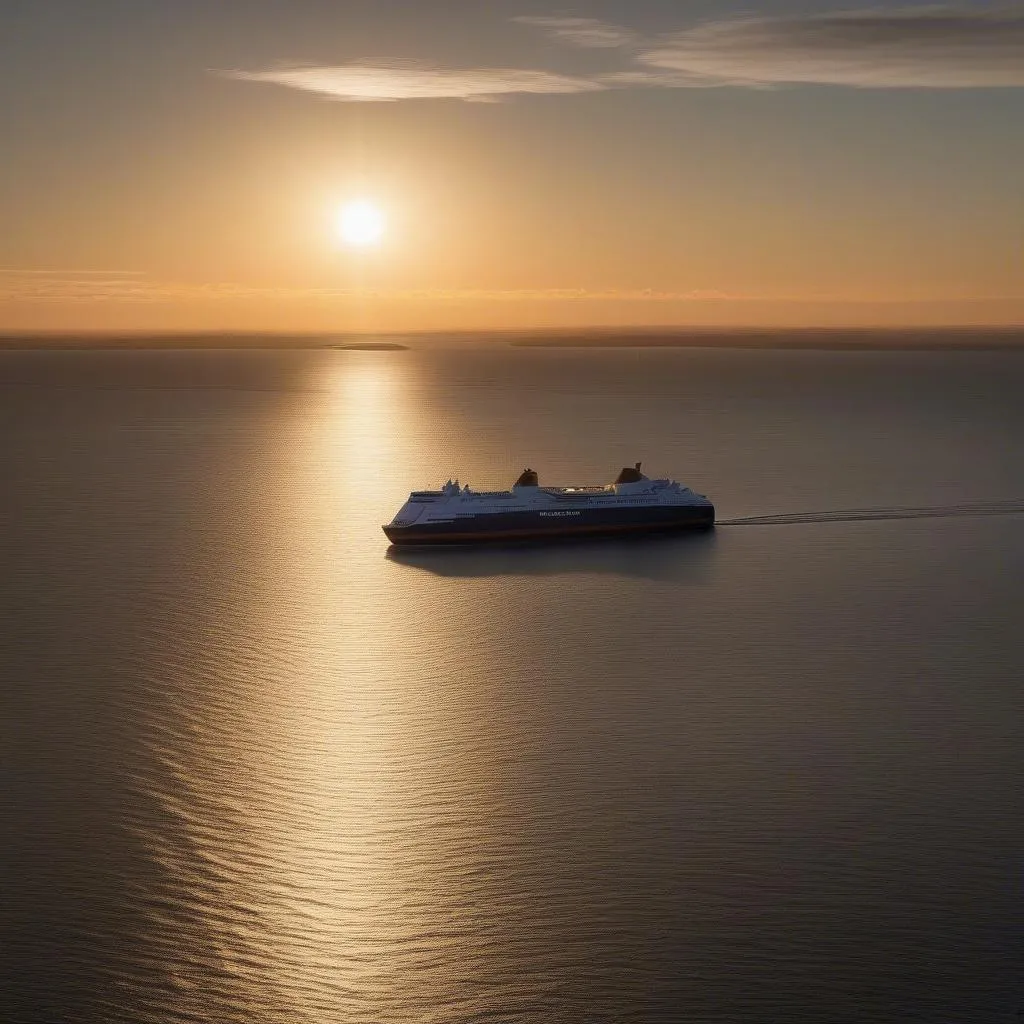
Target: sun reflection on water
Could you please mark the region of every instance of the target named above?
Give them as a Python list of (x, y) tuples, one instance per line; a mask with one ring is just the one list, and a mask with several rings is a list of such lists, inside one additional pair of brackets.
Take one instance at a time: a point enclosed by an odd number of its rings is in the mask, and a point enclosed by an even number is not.
[(507, 818), (507, 797), (500, 785), (505, 746), (482, 745), (473, 724), (488, 697), (480, 682), (490, 675), (482, 659), (480, 587), (461, 588), (413, 578), (386, 558), (381, 523), (392, 516), (396, 486), (413, 477), (422, 442), (420, 432), (431, 416), (402, 358), (347, 353), (325, 371), (324, 401), (308, 425), (308, 445), (298, 454), (293, 478), (295, 568), (305, 585), (287, 613), (304, 636), (305, 659), (287, 681), (305, 730), (294, 738), (290, 786), (303, 797), (290, 806), (276, 858), (296, 895), (293, 920), (280, 920), (278, 935), (305, 935), (300, 947), (310, 978), (332, 977), (346, 1012), (354, 1019), (389, 1019), (417, 1001), (448, 1007), (466, 997), (457, 965), (470, 959), (497, 875), (503, 876), (507, 846), (495, 847), (494, 822)]
[(520, 983), (506, 972), (509, 956), (528, 959), (552, 904), (526, 897), (533, 888), (543, 894), (545, 864), (527, 828), (538, 779), (524, 774), (523, 752), (536, 746), (520, 706), (544, 701), (533, 643), (516, 644), (520, 630), (534, 639), (558, 629), (546, 611), (558, 588), (541, 582), (541, 605), (529, 589), (507, 586), (496, 601), (491, 580), (430, 575), (388, 558), (381, 526), (422, 471), (451, 457), (433, 395), (403, 356), (326, 352), (310, 399), (278, 412), (275, 447), (250, 467), (258, 522), (245, 515), (219, 525), (232, 558), (211, 568), (205, 618), (194, 625), (194, 646), (177, 657), (173, 692), (192, 696), (176, 713), (177, 728), (153, 740), (164, 771), (159, 798), (173, 825), (148, 837), (162, 870), (193, 917), (177, 929), (192, 937), (179, 980), (195, 971), (223, 978), (222, 1007), (257, 1022), (399, 1019), (427, 1006), (452, 1020), (515, 994)]

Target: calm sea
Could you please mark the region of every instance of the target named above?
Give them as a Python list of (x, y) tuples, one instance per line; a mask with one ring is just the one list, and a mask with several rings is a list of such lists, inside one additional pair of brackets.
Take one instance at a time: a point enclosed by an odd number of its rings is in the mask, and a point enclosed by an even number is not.
[[(1022, 1012), (1022, 685), (1024, 678), (1024, 354), (1017, 352), (864, 352), (518, 349), (499, 345), (405, 351), (0, 353), (0, 649), (3, 830), (0, 842), (0, 1018), (5, 1024), (443, 1022), (1019, 1022)], [(723, 520), (769, 516), (699, 537), (392, 555), (380, 530), (412, 488), (439, 486), (450, 475), (479, 489), (506, 486), (528, 464), (550, 483), (600, 483), (639, 459), (653, 475), (672, 475), (712, 497)]]

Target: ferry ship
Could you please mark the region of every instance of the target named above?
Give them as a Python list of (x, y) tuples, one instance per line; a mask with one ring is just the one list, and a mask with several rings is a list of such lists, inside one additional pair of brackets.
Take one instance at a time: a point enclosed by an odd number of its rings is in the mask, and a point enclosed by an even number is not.
[(394, 545), (466, 544), (629, 534), (712, 528), (715, 517), (714, 505), (704, 496), (670, 479), (650, 479), (641, 472), (641, 463), (622, 469), (613, 483), (599, 486), (540, 486), (537, 471), (527, 468), (508, 491), (477, 492), (450, 479), (439, 491), (414, 491), (383, 532)]

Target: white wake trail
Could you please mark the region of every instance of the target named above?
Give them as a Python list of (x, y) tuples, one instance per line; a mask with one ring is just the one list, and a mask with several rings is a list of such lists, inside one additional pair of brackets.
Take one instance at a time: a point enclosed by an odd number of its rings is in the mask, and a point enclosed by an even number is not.
[(856, 509), (847, 509), (748, 516), (718, 520), (716, 526), (777, 525), (884, 520), (1015, 515), (1024, 514), (1024, 500), (1001, 500), (962, 503), (936, 506), (913, 507), (905, 506)]

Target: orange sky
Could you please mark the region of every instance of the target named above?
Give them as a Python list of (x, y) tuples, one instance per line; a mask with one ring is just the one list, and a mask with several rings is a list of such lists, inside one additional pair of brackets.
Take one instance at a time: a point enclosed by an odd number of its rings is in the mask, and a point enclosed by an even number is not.
[[(0, 82), (11, 101), (5, 135), (10, 151), (0, 171), (0, 330), (150, 330), (387, 331), (680, 324), (807, 325), (1024, 323), (1024, 141), (1021, 94), (1012, 62), (954, 39), (943, 61), (914, 41), (921, 15), (893, 17), (899, 63), (827, 66), (814, 49), (823, 5), (803, 14), (794, 4), (763, 3), (763, 18), (718, 24), (710, 6), (682, 38), (661, 4), (618, 5), (627, 27), (593, 19), (530, 16), (504, 1), (467, 19), (456, 53), (442, 22), (373, 21), (364, 6), (342, 3), (329, 17), (318, 4), (294, 23), (253, 16), (231, 37), (229, 16), (192, 8), (158, 38), (144, 13), (100, 0), (117, 17), (118, 48), (74, 5), (66, 5), (65, 50), (43, 47), (50, 22), (36, 24), (38, 50), (7, 40)], [(338, 205), (358, 195), (377, 201), (390, 222), (384, 243), (367, 252), (345, 251), (333, 226)], [(677, 87), (678, 71), (695, 53), (711, 88)], [(274, 70), (286, 54), (330, 64), (314, 72)], [(346, 102), (338, 90), (371, 89), (392, 102)], [(732, 81), (739, 52), (757, 87)], [(979, 15), (971, 37), (1008, 31)], [(784, 56), (792, 83), (772, 81)], [(715, 66), (708, 71), (708, 38), (716, 39)]]

